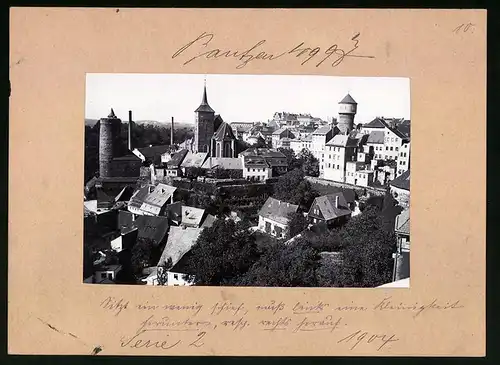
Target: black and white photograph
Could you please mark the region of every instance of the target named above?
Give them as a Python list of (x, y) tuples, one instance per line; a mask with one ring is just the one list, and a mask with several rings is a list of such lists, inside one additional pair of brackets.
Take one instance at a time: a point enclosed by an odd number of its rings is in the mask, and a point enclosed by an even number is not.
[(197, 74), (120, 74), (88, 73), (86, 77), (85, 112), (83, 263), (83, 282), (90, 284), (170, 286), (189, 286), (378, 288), (410, 286), (410, 78), (289, 75)]

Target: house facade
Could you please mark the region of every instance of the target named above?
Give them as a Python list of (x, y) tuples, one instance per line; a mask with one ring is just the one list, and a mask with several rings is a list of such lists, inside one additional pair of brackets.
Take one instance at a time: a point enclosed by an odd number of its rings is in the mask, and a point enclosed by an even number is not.
[(308, 219), (313, 224), (324, 223), (330, 226), (340, 226), (346, 223), (350, 219), (352, 212), (342, 192), (335, 193), (317, 197), (312, 204), (308, 213)]
[(259, 218), (258, 229), (263, 232), (278, 238), (284, 238), (289, 228), (289, 215), (298, 211), (298, 206), (269, 197), (259, 212)]

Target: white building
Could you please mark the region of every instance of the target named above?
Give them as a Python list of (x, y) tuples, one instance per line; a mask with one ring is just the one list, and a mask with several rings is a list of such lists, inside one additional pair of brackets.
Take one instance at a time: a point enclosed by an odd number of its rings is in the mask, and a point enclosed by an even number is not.
[(327, 143), (325, 151), (325, 158), (324, 179), (339, 182), (345, 182), (346, 174), (346, 163), (349, 161), (356, 161), (357, 153), (358, 140), (345, 135), (337, 134)]
[(320, 175), (322, 175), (324, 170), (325, 160), (325, 153), (326, 145), (335, 135), (339, 133), (339, 129), (335, 127), (329, 125), (325, 125), (315, 130), (312, 134), (312, 144), (310, 149), (313, 155), (318, 159), (319, 163), (320, 171)]
[(397, 176), (399, 176), (405, 172), (410, 168), (410, 142), (404, 142), (401, 147), (399, 153), (399, 155), (397, 163)]
[(289, 227), (289, 214), (297, 212), (299, 206), (291, 204), (269, 197), (259, 212), (259, 218), (258, 229), (263, 232), (279, 238), (283, 238), (285, 237)]
[(243, 164), (243, 178), (248, 180), (255, 181), (264, 181), (272, 177), (272, 168), (263, 156), (246, 156), (242, 155), (241, 157)]

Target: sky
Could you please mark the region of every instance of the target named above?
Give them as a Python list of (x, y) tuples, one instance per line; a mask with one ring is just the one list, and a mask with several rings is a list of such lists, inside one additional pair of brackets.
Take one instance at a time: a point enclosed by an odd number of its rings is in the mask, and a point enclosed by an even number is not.
[(86, 77), (85, 119), (98, 119), (107, 116), (112, 108), (117, 116), (124, 121), (128, 121), (128, 111), (132, 110), (134, 120), (153, 120), (163, 122), (170, 122), (172, 116), (177, 122), (194, 123), (194, 111), (201, 102), (205, 77), (209, 105), (227, 122), (241, 121), (246, 122), (265, 121), (270, 120), (275, 112), (307, 113), (325, 120), (338, 115), (338, 102), (349, 92), (358, 104), (358, 109), (355, 119), (356, 123), (366, 123), (378, 116), (410, 119), (410, 82), (408, 78), (352, 77), (291, 75), (248, 75), (160, 74), (106, 74), (88, 73)]

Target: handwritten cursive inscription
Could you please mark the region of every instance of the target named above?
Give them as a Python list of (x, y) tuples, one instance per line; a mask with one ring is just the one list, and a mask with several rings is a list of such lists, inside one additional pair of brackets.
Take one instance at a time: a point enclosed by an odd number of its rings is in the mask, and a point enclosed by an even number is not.
[(278, 53), (269, 51), (264, 48), (267, 44), (267, 40), (263, 39), (255, 43), (249, 47), (244, 47), (241, 49), (225, 49), (211, 46), (215, 36), (213, 33), (202, 32), (199, 36), (185, 44), (173, 53), (172, 60), (183, 55), (189, 58), (182, 63), (185, 65), (200, 59), (213, 60), (230, 58), (238, 61), (236, 69), (242, 69), (251, 62), (259, 60), (262, 61), (274, 61), (281, 58), (294, 56), (301, 61), (301, 65), (306, 65), (309, 61), (316, 60), (315, 67), (318, 67), (328, 61), (331, 67), (337, 67), (348, 57), (366, 58), (371, 59), (375, 58), (374, 56), (364, 55), (354, 53), (359, 47), (360, 32), (354, 34), (350, 39), (350, 46), (347, 50), (341, 49), (337, 43), (331, 45), (325, 49), (321, 47), (312, 45), (307, 45), (306, 42), (302, 42), (283, 51)]
[(358, 330), (341, 339), (336, 343), (351, 343), (354, 345), (349, 349), (352, 350), (356, 347), (361, 343), (376, 343), (381, 345), (377, 349), (378, 352), (385, 346), (389, 343), (398, 341), (399, 339), (394, 336), (396, 335), (376, 334), (369, 334), (368, 332), (364, 332), (360, 330)]
[(301, 322), (296, 326), (293, 332), (308, 331), (322, 331), (327, 330), (331, 332), (338, 328), (341, 322), (342, 318), (335, 319), (334, 321), (333, 316), (329, 315), (324, 318), (320, 320), (312, 320), (307, 317), (303, 318)]
[(128, 308), (129, 302), (123, 299), (124, 298), (117, 299), (113, 297), (107, 297), (107, 298), (103, 300), (100, 304), (101, 307), (114, 313), (115, 316), (117, 316), (123, 311), (121, 310), (125, 310)]
[(463, 308), (459, 300), (452, 302), (446, 302), (446, 304), (439, 304), (437, 299), (435, 299), (431, 302), (426, 304), (406, 304), (401, 302), (395, 303), (390, 299), (393, 297), (386, 297), (372, 308), (376, 311), (405, 311), (414, 312), (414, 317), (418, 316), (425, 311), (432, 310), (447, 310), (458, 309)]

